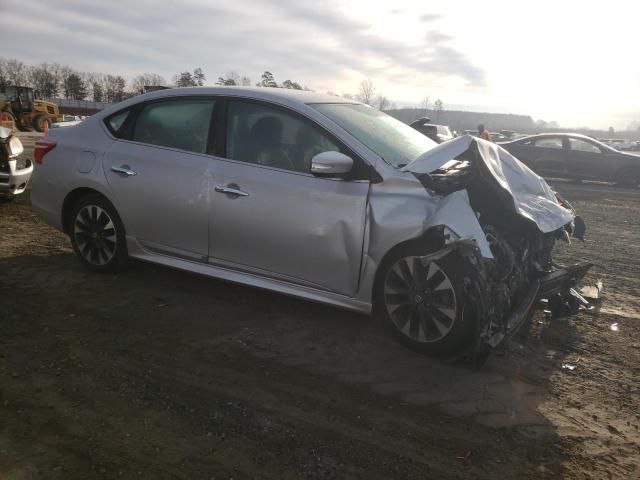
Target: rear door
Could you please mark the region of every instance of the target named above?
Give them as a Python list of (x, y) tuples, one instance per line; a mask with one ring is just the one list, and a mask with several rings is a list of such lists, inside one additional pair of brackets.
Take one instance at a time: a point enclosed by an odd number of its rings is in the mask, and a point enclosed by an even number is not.
[(369, 183), (366, 179), (319, 178), (310, 173), (311, 158), (318, 153), (330, 150), (347, 152), (329, 133), (290, 110), (259, 102), (228, 100), (226, 116), (226, 147), (215, 165), (217, 174), (212, 201), (210, 221), (210, 259), (212, 263), (316, 288), (324, 289), (351, 296), (357, 289), (362, 256)]
[(103, 159), (103, 167), (128, 236), (137, 239), (142, 246), (151, 251), (194, 260), (205, 261), (208, 254), (208, 230), (209, 192), (212, 181), (212, 162), (207, 154), (214, 104), (213, 98), (178, 97), (149, 103), (143, 106), (134, 120), (124, 120), (123, 126), (128, 132), (116, 135), (123, 137), (115, 141)]

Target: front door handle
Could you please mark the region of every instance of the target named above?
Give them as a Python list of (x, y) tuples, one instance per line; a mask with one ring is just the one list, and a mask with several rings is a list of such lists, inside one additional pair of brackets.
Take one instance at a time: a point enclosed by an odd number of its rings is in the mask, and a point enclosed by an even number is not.
[(249, 193), (240, 189), (238, 185), (234, 184), (230, 184), (226, 186), (218, 185), (214, 187), (215, 192), (236, 196), (246, 197), (249, 196)]
[(128, 165), (124, 165), (120, 167), (111, 166), (111, 171), (123, 174), (127, 176), (134, 176), (138, 173), (132, 170), (131, 170), (129, 166)]

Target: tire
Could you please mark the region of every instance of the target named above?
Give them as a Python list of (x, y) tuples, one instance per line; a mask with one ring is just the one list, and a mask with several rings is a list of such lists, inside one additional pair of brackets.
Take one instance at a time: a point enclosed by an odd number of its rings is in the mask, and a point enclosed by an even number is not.
[(41, 133), (45, 131), (45, 124), (50, 129), (52, 124), (51, 119), (47, 116), (43, 114), (39, 114), (34, 117), (32, 121), (32, 126), (36, 131)]
[(12, 202), (15, 198), (15, 196), (11, 194), (7, 195), (0, 195), (0, 204), (4, 204)]
[(640, 172), (637, 171), (630, 168), (622, 168), (616, 172), (615, 179), (615, 185), (622, 187), (633, 188), (637, 187), (640, 183)]
[(100, 194), (92, 194), (83, 197), (76, 203), (69, 217), (68, 229), (73, 249), (83, 265), (89, 270), (101, 273), (111, 273), (119, 271), (124, 268), (128, 257), (124, 227), (118, 214), (110, 202)]
[(417, 246), (404, 246), (391, 253), (381, 266), (381, 273), (378, 277), (374, 291), (374, 307), (384, 326), (402, 343), (409, 348), (422, 354), (440, 356), (457, 354), (470, 345), (475, 329), (474, 313), (464, 290), (464, 279), (471, 266), (454, 253), (449, 254), (424, 266), (419, 259), (425, 254)]

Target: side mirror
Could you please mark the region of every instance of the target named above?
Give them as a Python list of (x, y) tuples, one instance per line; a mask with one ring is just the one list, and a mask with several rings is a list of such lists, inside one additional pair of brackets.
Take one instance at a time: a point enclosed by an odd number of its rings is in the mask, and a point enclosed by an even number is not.
[(311, 161), (311, 173), (317, 176), (326, 176), (330, 177), (343, 175), (349, 173), (353, 167), (353, 159), (346, 155), (335, 151), (327, 151), (315, 155)]

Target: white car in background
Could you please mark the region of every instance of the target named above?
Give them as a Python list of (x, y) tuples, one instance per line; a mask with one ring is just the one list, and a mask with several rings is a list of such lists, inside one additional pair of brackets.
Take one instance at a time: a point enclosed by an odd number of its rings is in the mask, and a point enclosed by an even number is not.
[(29, 159), (17, 159), (23, 152), (23, 146), (19, 138), (13, 135), (11, 129), (4, 127), (0, 127), (0, 203), (5, 203), (13, 200), (15, 196), (25, 191), (33, 171), (33, 165)]

